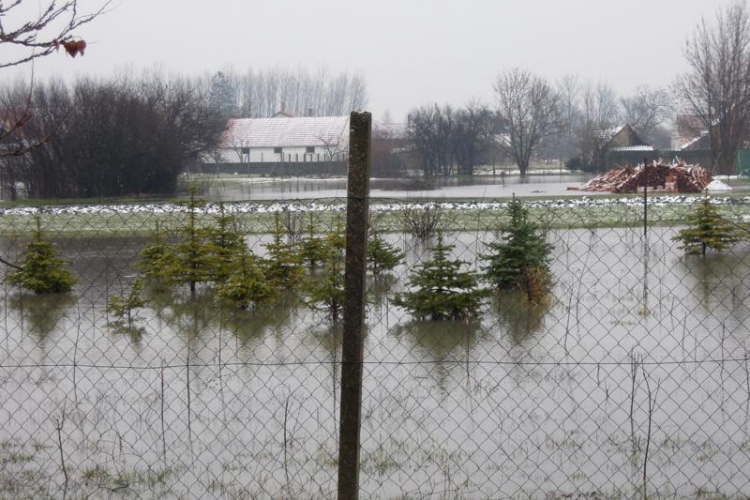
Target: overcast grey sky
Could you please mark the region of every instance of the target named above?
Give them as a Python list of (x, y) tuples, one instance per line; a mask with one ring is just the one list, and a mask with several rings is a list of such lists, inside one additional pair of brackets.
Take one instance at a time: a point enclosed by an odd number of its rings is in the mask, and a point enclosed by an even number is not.
[[(159, 65), (171, 73), (198, 74), (232, 68), (243, 73), (249, 66), (315, 69), (325, 64), (332, 73), (361, 71), (368, 83), (369, 108), (377, 121), (387, 109), (395, 121), (403, 119), (410, 108), (434, 102), (459, 106), (475, 98), (494, 105), (492, 85), (499, 73), (517, 65), (554, 81), (567, 74), (578, 74), (583, 82), (608, 82), (621, 96), (630, 93), (637, 85), (666, 86), (687, 69), (682, 52), (686, 40), (703, 17), (712, 21), (718, 8), (730, 4), (728, 0), (450, 0), (115, 0), (113, 10), (79, 32), (89, 45), (84, 58), (72, 60), (59, 54), (36, 63), (36, 75), (73, 77), (81, 73), (104, 75), (127, 69), (138, 70)], [(91, 8), (99, 3), (95, 0), (80, 0)]]

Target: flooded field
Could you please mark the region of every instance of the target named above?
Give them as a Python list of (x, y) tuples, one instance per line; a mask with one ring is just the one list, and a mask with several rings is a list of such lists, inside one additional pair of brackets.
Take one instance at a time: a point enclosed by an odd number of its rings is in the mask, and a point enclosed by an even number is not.
[[(424, 259), (424, 245), (394, 232), (387, 239), (407, 252), (407, 258), (390, 279), (369, 283), (363, 408), (361, 494), (362, 498), (560, 498), (578, 492), (592, 498), (629, 498), (638, 496), (701, 497), (707, 493), (729, 497), (750, 495), (750, 375), (748, 357), (750, 326), (750, 248), (740, 245), (734, 254), (686, 259), (670, 240), (674, 228), (653, 228), (644, 242), (642, 228), (554, 230), (547, 237), (554, 246), (554, 301), (547, 307), (526, 307), (511, 298), (489, 301), (478, 324), (414, 322), (388, 298), (404, 286), (409, 268)], [(217, 307), (209, 293), (195, 297), (152, 290), (137, 329), (115, 328), (104, 310), (108, 295), (122, 293), (136, 272), (132, 266), (144, 238), (81, 238), (58, 241), (80, 280), (73, 297), (37, 298), (4, 287), (0, 368), (0, 498), (333, 498), (336, 490), (341, 332), (322, 315), (297, 302), (257, 312), (230, 312)], [(447, 234), (457, 257), (474, 264), (490, 234), (459, 232)], [(261, 253), (268, 236), (249, 236), (248, 246)]]
[[(372, 179), (370, 188), (372, 198), (496, 198), (518, 196), (561, 196), (581, 193), (570, 192), (567, 187), (580, 187), (586, 179), (586, 175), (562, 173), (530, 176), (527, 182), (522, 182), (518, 176), (486, 175), (463, 178), (437, 178), (426, 181), (421, 179)], [(338, 198), (346, 196), (346, 179), (274, 178), (241, 178), (223, 177), (211, 181), (209, 196), (220, 201), (271, 200), (287, 200), (317, 198)]]
[[(371, 197), (376, 198), (407, 199), (492, 199), (516, 197), (561, 197), (600, 196), (608, 193), (586, 193), (578, 191), (594, 174), (571, 173), (565, 170), (529, 176), (525, 181), (516, 175), (477, 175), (470, 177), (455, 177), (428, 179), (398, 179), (374, 178), (370, 180)], [(216, 201), (254, 201), (341, 198), (346, 196), (346, 178), (287, 178), (226, 176), (208, 179), (208, 197)], [(750, 191), (750, 184), (746, 180), (726, 179), (736, 195), (747, 195)]]

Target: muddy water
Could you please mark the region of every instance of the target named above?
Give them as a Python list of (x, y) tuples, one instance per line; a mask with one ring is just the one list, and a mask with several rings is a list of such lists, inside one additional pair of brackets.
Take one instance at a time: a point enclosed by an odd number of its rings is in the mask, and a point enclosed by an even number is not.
[[(470, 178), (440, 178), (427, 182), (418, 180), (398, 179), (371, 179), (371, 196), (375, 198), (471, 198), (498, 198), (515, 196), (565, 196), (580, 194), (567, 188), (577, 188), (583, 185), (585, 177), (577, 174), (559, 174), (530, 176), (527, 182), (522, 182), (518, 176), (495, 176), (487, 175)], [(318, 198), (340, 198), (346, 196), (346, 179), (322, 179), (294, 178), (290, 179), (222, 178), (211, 182), (210, 197), (223, 201), (269, 200), (284, 200)]]
[[(382, 286), (375, 287), (368, 308), (362, 438), (362, 484), (364, 498), (495, 498), (521, 494), (537, 497), (584, 490), (632, 495), (641, 485), (645, 462), (648, 490), (689, 496), (705, 486), (729, 495), (750, 493), (745, 479), (750, 476), (750, 376), (748, 370), (750, 258), (746, 247), (735, 255), (685, 260), (670, 239), (673, 229), (652, 229), (645, 245), (640, 229), (553, 231), (555, 300), (546, 307), (532, 308), (511, 299), (488, 303), (483, 320), (476, 325), (416, 323), (389, 302)], [(3, 469), (17, 475), (25, 468), (38, 472), (36, 482), (55, 492), (63, 485), (57, 425), (70, 481), (93, 498), (124, 497), (236, 498), (241, 496), (327, 498), (335, 495), (341, 333), (320, 315), (297, 303), (252, 313), (233, 314), (218, 308), (209, 293), (195, 298), (154, 291), (135, 329), (112, 326), (104, 311), (107, 295), (121, 292), (134, 274), (132, 264), (143, 239), (72, 241), (63, 246), (81, 280), (73, 298), (19, 298), (15, 290), (4, 289), (0, 367), (0, 442), (12, 443), (33, 457), (26, 464)], [(455, 255), (472, 263), (490, 236), (462, 233), (455, 236)], [(409, 238), (392, 234), (391, 241), (409, 252), (407, 261), (417, 263), (423, 254)], [(408, 270), (402, 265), (390, 290), (402, 289)], [(144, 476), (149, 471), (166, 470), (164, 480), (153, 481)], [(128, 477), (127, 489), (117, 490), (116, 475)], [(95, 482), (89, 478), (96, 465), (103, 469)]]

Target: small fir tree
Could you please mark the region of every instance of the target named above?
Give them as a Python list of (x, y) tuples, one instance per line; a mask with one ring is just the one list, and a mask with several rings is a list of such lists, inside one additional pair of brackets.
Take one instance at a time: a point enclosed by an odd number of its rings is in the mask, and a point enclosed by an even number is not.
[(139, 259), (135, 265), (142, 275), (149, 279), (159, 280), (163, 280), (167, 278), (165, 270), (170, 269), (177, 265), (177, 258), (173, 250), (172, 245), (164, 241), (164, 235), (157, 222), (155, 230), (152, 235), (152, 241), (144, 245), (139, 254)]
[(681, 230), (671, 240), (681, 242), (680, 249), (684, 250), (686, 254), (705, 256), (708, 248), (721, 253), (743, 239), (738, 227), (722, 217), (717, 206), (711, 203), (707, 194), (700, 204), (687, 218), (687, 227)]
[(232, 274), (224, 281), (216, 286), (216, 293), (219, 300), (233, 308), (240, 309), (249, 309), (273, 302), (278, 296), (280, 291), (264, 274), (261, 264), (256, 256), (250, 253), (244, 253), (236, 262)]
[(476, 317), (485, 298), (488, 294), (487, 290), (480, 289), (477, 274), (462, 270), (465, 261), (449, 258), (449, 253), (455, 247), (444, 243), (442, 231), (438, 231), (437, 244), (431, 248), (432, 258), (416, 268), (409, 277), (408, 285), (416, 290), (396, 294), (392, 303), (407, 309), (418, 319), (443, 320), (469, 320)]
[(214, 253), (216, 266), (213, 270), (214, 277), (214, 281), (221, 282), (225, 280), (234, 273), (240, 260), (246, 257), (247, 249), (242, 233), (239, 228), (237, 218), (233, 215), (227, 213), (223, 203), (219, 205), (220, 213), (216, 221), (216, 225), (207, 229), (207, 233), (210, 244), (208, 249)]
[(214, 247), (210, 239), (210, 229), (199, 227), (197, 220), (197, 212), (205, 204), (196, 197), (196, 187), (191, 187), (190, 197), (187, 203), (188, 213), (187, 221), (179, 230), (181, 238), (173, 247), (177, 257), (176, 266), (165, 270), (168, 279), (171, 283), (179, 285), (184, 284), (188, 285), (192, 296), (195, 296), (197, 284), (212, 281), (215, 275), (214, 270), (216, 266)]
[(309, 212), (309, 223), (307, 235), (299, 242), (299, 255), (310, 271), (314, 271), (319, 263), (323, 262), (326, 258), (326, 253), (328, 249), (324, 238), (317, 236), (313, 212)]
[(285, 232), (278, 213), (276, 213), (273, 234), (273, 241), (265, 246), (267, 250), (268, 254), (264, 264), (264, 272), (271, 285), (275, 288), (290, 290), (296, 289), (300, 284), (304, 277), (304, 272), (301, 259), (293, 244), (284, 241)]
[(106, 311), (117, 319), (117, 321), (125, 324), (131, 328), (139, 318), (134, 311), (147, 305), (147, 301), (141, 297), (142, 286), (141, 279), (135, 278), (129, 292), (126, 296), (109, 296), (107, 304)]
[(308, 298), (307, 302), (314, 308), (325, 311), (330, 319), (335, 322), (341, 318), (345, 295), (344, 291), (345, 279), (345, 263), (344, 259), (346, 242), (343, 227), (339, 221), (334, 227), (324, 238), (325, 248), (323, 252), (324, 260), (319, 274), (311, 277), (307, 282), (305, 286)]
[(490, 253), (480, 257), (490, 263), (483, 269), (485, 278), (498, 290), (520, 291), (529, 302), (539, 302), (545, 300), (552, 288), (552, 274), (550, 268), (552, 245), (547, 243), (543, 234), (536, 225), (528, 221), (528, 211), (515, 196), (507, 208), (510, 219), (509, 225), (501, 230), (500, 240), (489, 244)]
[(7, 282), (39, 294), (70, 292), (76, 280), (72, 273), (65, 268), (67, 262), (60, 257), (59, 253), (50, 242), (46, 241), (42, 232), (40, 218), (36, 216), (36, 228), (33, 239), (24, 249), (20, 268), (9, 273), (6, 277)]
[(376, 277), (385, 272), (392, 271), (403, 259), (405, 254), (384, 240), (375, 230), (371, 230), (367, 250), (367, 262), (369, 271)]
[(198, 226), (198, 210), (205, 204), (196, 198), (196, 186), (190, 188), (190, 197), (186, 204), (187, 210), (187, 219), (174, 233), (175, 242), (169, 243), (163, 241), (157, 229), (155, 240), (141, 251), (141, 261), (137, 264), (145, 276), (158, 279), (170, 286), (188, 285), (191, 295), (195, 297), (198, 283), (216, 281), (222, 262), (218, 248), (214, 240), (219, 230)]

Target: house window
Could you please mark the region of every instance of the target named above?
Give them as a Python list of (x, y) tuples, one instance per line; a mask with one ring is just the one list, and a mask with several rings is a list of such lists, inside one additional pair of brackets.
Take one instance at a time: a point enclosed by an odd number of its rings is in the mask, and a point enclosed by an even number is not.
[(315, 147), (313, 146), (309, 146), (307, 147), (306, 148), (306, 153), (311, 154), (315, 153)]
[(250, 153), (250, 148), (248, 147), (242, 147), (241, 149), (241, 153), (244, 155), (249, 155)]
[(283, 152), (283, 148), (281, 147), (274, 147), (274, 153), (277, 154), (282, 154)]

